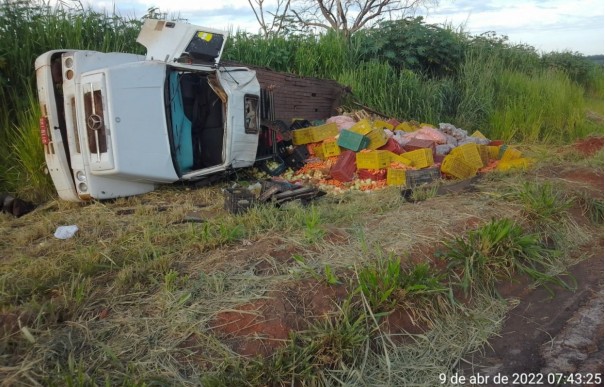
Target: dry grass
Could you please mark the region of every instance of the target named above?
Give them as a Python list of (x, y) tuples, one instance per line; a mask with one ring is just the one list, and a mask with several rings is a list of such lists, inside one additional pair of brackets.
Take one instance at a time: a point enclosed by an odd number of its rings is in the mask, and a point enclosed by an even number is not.
[[(522, 174), (492, 175), (482, 180), (477, 192), (436, 197), (414, 204), (405, 202), (394, 188), (372, 193), (353, 193), (321, 199), (310, 208), (294, 204), (283, 208), (261, 207), (236, 217), (223, 210), (220, 186), (195, 190), (169, 186), (147, 195), (103, 203), (83, 205), (54, 201), (19, 219), (0, 216), (0, 323), (5, 332), (0, 339), (0, 377), (4, 384), (130, 384), (160, 382), (193, 386), (209, 373), (221, 374), (228, 364), (247, 364), (210, 327), (210, 322), (220, 313), (268, 296), (268, 292), (302, 280), (326, 281), (326, 265), (346, 287), (352, 281), (354, 268), (390, 254), (402, 258), (402, 262), (433, 262), (433, 253), (441, 242), (497, 218), (507, 217), (529, 225), (522, 203), (513, 198), (520, 181), (537, 178), (551, 180), (540, 166), (536, 170)], [(422, 382), (434, 385), (439, 372), (447, 372), (471, 351), (478, 350), (498, 328), (508, 306), (495, 300), (478, 298), (462, 315), (457, 307), (443, 312), (426, 335), (409, 336), (404, 346), (397, 345), (384, 333), (369, 344), (372, 349), (349, 370), (338, 368), (322, 372), (323, 383), (410, 384)], [(565, 218), (560, 225), (560, 249), (565, 257), (590, 238), (600, 238), (603, 231)], [(75, 224), (81, 228), (73, 239), (61, 240), (52, 237), (57, 226)], [(183, 221), (192, 214), (205, 220), (202, 224)]]

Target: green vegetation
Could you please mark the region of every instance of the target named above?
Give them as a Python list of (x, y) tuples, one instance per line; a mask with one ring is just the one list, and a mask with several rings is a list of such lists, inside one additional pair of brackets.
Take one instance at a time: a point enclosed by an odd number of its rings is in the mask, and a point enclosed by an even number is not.
[[(450, 374), (499, 329), (511, 302), (496, 295), (496, 286), (525, 274), (535, 285), (571, 287), (564, 270), (603, 234), (603, 201), (591, 191), (559, 179), (552, 171), (583, 169), (597, 172), (603, 169), (596, 156), (570, 159), (561, 153), (565, 147), (547, 150), (533, 171), (487, 175), (471, 195), (431, 195), (420, 202), (406, 203), (398, 189), (325, 197), (311, 205), (259, 206), (235, 217), (223, 210), (219, 187), (185, 191), (167, 187), (146, 195), (84, 206), (55, 201), (20, 219), (0, 216), (0, 328), (0, 379), (15, 384), (34, 382), (46, 385), (288, 385), (439, 385), (438, 374)], [(73, 239), (59, 240), (51, 236), (58, 225), (76, 224), (81, 228)], [(205, 223), (187, 223), (182, 221), (192, 210), (201, 213)]]
[(526, 233), (521, 226), (509, 219), (493, 220), (488, 224), (461, 237), (456, 237), (450, 242), (446, 242), (444, 257), (460, 285), (468, 295), (476, 292), (478, 287), (482, 290), (493, 288), (494, 284), (503, 279), (511, 279), (515, 273), (522, 273), (528, 275), (534, 280), (544, 283), (551, 282), (561, 286), (568, 286), (560, 279), (548, 274), (555, 266), (556, 252), (545, 247), (541, 241), (539, 235)]
[[(560, 143), (602, 131), (602, 125), (586, 118), (586, 108), (602, 114), (603, 86), (603, 67), (577, 53), (565, 52), (540, 55), (530, 46), (509, 44), (506, 38), (490, 33), (474, 36), (448, 26), (427, 25), (420, 17), (382, 23), (374, 29), (361, 30), (349, 39), (331, 31), (318, 35), (279, 35), (266, 38), (241, 32), (234, 32), (224, 52), (224, 59), (310, 76), (334, 79), (351, 88), (355, 100), (385, 114), (399, 119), (433, 123), (450, 122), (469, 131), (480, 130), (489, 137), (515, 142), (537, 142)], [(10, 145), (0, 149), (0, 191), (13, 192), (25, 198), (41, 201), (52, 196), (51, 182), (45, 173), (38, 132), (39, 113), (36, 101), (33, 62), (37, 56), (48, 50), (66, 48), (142, 53), (144, 48), (135, 42), (142, 20), (77, 8), (53, 8), (34, 0), (1, 0), (0, 5), (0, 106), (0, 142)], [(150, 9), (148, 16), (158, 15), (158, 9)]]

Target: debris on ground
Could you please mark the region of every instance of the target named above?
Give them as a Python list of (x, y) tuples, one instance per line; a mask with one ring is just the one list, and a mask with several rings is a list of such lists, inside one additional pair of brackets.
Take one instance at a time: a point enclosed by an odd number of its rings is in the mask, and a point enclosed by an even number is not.
[(12, 215), (18, 218), (32, 211), (36, 208), (36, 205), (30, 202), (20, 199), (8, 194), (4, 193), (0, 193), (0, 209), (1, 211)]
[(521, 151), (500, 141), (491, 141), (478, 130), (469, 135), (467, 131), (448, 123), (440, 123), (437, 127), (430, 124), (411, 121), (400, 122), (394, 118), (388, 119), (362, 110), (329, 118), (325, 121), (296, 120), (290, 128), (291, 138), (280, 147), (282, 163), (276, 162), (271, 169), (279, 172), (259, 177), (283, 180), (293, 184), (315, 187), (328, 193), (341, 193), (351, 190), (369, 191), (391, 186), (412, 189), (416, 186), (441, 179), (454, 180), (464, 180), (491, 171), (507, 171), (513, 169), (525, 169), (531, 166), (532, 160), (523, 156)]
[[(241, 213), (257, 203), (271, 203), (278, 205), (294, 200), (309, 201), (326, 194), (338, 194), (353, 190), (370, 191), (392, 186), (401, 188), (403, 197), (409, 200), (415, 187), (442, 180), (467, 180), (495, 170), (500, 171), (529, 168), (533, 161), (523, 156), (521, 151), (498, 140), (492, 141), (478, 130), (469, 135), (467, 131), (448, 123), (440, 123), (437, 127), (430, 124), (411, 121), (400, 121), (369, 114), (364, 110), (312, 122), (302, 119), (294, 121), (288, 130), (288, 135), (281, 138), (279, 157), (262, 165), (261, 170), (256, 173), (259, 182), (248, 187), (236, 187), (225, 190), (225, 209), (233, 213)], [(448, 192), (446, 188), (437, 192)]]
[(77, 232), (79, 229), (77, 225), (70, 225), (66, 226), (59, 226), (56, 230), (54, 234), (55, 238), (63, 240), (72, 238)]

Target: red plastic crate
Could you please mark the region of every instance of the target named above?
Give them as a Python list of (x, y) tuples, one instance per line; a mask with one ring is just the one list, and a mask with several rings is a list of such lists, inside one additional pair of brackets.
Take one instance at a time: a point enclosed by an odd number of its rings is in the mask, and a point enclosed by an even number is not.
[(394, 128), (398, 126), (401, 123), (396, 119), (392, 118), (388, 120), (387, 123), (392, 124)]
[(346, 182), (351, 181), (354, 177), (356, 170), (356, 153), (350, 150), (346, 150), (341, 153), (338, 158), (336, 162), (332, 167), (330, 171), (332, 178), (342, 182)]
[(411, 151), (419, 149), (428, 148), (432, 150), (433, 154), (435, 153), (435, 146), (436, 148), (435, 142), (430, 140), (417, 139), (413, 139), (403, 146), (404, 151)]
[(379, 150), (386, 150), (396, 154), (399, 155), (404, 152), (404, 151), (400, 144), (392, 138), (389, 138), (386, 144), (378, 149)]

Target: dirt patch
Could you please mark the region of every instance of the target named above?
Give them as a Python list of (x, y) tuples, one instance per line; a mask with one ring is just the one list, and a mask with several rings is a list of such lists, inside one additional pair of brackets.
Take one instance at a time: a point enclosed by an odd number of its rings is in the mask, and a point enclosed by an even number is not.
[(218, 313), (208, 326), (229, 345), (232, 350), (243, 356), (268, 356), (286, 344), (290, 332), (308, 329), (309, 322), (319, 319), (336, 312), (338, 305), (346, 298), (347, 290), (344, 285), (329, 285), (313, 280), (305, 280), (288, 284), (279, 289), (268, 292), (263, 299), (257, 300), (240, 306), (235, 309)]
[[(574, 316), (581, 310), (580, 306), (590, 304), (598, 295), (599, 289), (603, 289), (603, 254), (588, 259), (572, 267), (569, 272), (577, 279), (578, 286), (575, 292), (559, 288), (554, 289), (554, 296), (543, 288), (528, 288), (526, 283), (519, 283), (499, 288), (504, 298), (520, 298), (520, 304), (508, 314), (507, 319), (500, 336), (490, 340), (484, 355), (475, 355), (469, 359), (474, 367), (466, 367), (465, 373), (469, 375), (479, 373), (493, 377), (499, 374), (511, 376), (515, 373), (540, 373), (542, 369), (552, 371), (557, 366), (549, 361), (549, 357), (543, 356), (545, 352), (544, 348), (552, 347), (554, 338), (574, 327)], [(583, 332), (581, 337), (588, 342), (584, 345), (585, 352), (580, 352), (575, 359), (565, 359), (573, 365), (594, 355), (602, 354), (603, 342), (602, 328), (594, 326), (591, 332)], [(601, 355), (601, 362), (594, 362), (595, 368), (584, 372), (602, 372), (603, 364)], [(602, 319), (603, 312), (601, 303), (601, 309), (596, 311)]]
[(588, 191), (591, 191), (598, 196), (602, 198), (604, 190), (603, 179), (603, 174), (593, 171), (585, 169), (576, 169), (578, 170), (564, 172), (561, 176), (561, 178), (573, 184), (575, 188), (588, 188)]
[(577, 142), (573, 146), (576, 150), (584, 155), (589, 156), (604, 148), (603, 147), (604, 140), (603, 137), (589, 137), (585, 139)]

